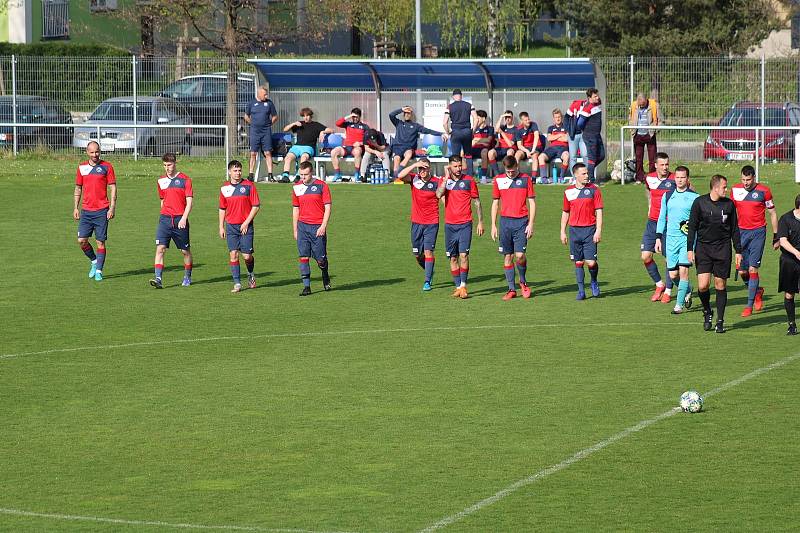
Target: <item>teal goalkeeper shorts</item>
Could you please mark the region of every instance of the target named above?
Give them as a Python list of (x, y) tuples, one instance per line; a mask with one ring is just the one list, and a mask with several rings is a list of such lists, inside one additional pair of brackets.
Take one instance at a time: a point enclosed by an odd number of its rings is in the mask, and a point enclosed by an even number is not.
[(666, 260), (668, 270), (676, 270), (680, 266), (684, 266), (689, 267), (691, 264), (688, 259), (687, 244), (687, 237), (683, 235), (677, 236), (669, 235), (666, 239)]

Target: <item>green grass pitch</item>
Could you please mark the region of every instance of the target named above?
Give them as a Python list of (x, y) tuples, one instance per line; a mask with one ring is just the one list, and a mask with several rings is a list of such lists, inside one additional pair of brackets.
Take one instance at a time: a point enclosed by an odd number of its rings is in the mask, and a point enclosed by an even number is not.
[[(185, 161), (178, 166), (194, 179), (196, 207), (191, 219), (195, 266), (193, 287), (181, 288), (180, 253), (168, 250), (163, 292), (150, 288), (158, 204), (155, 183), (161, 162), (114, 161), (119, 179), (118, 217), (111, 224), (104, 282), (87, 280), (87, 262), (75, 242), (71, 208), (75, 160), (4, 160), (0, 181), (3, 190), (0, 367), (0, 531), (173, 531), (178, 525), (239, 527), (257, 531), (419, 531), (675, 405), (681, 392), (692, 387), (704, 392), (799, 352), (797, 339), (786, 337), (782, 299), (777, 293), (777, 253), (767, 250), (761, 280), (767, 291), (764, 313), (739, 319), (747, 291), (732, 279), (725, 336), (702, 332), (700, 311), (671, 317), (669, 305), (650, 303), (651, 282), (639, 260), (639, 243), (646, 215), (644, 192), (640, 186), (604, 186), (606, 224), (599, 256), (602, 297), (576, 303), (573, 269), (558, 236), (562, 188), (537, 186), (538, 217), (528, 256), (534, 299), (505, 302), (502, 262), (488, 234), (472, 242), (470, 300), (454, 300), (440, 236), (433, 292), (423, 294), (421, 271), (409, 254), (409, 191), (401, 186), (334, 186), (329, 248), (334, 291), (322, 293), (316, 265), (312, 265), (312, 296), (301, 300), (288, 185), (258, 185), (264, 206), (256, 221), (257, 289), (231, 295), (226, 246), (217, 236), (217, 192), (223, 176), (221, 162)], [(673, 415), (513, 492), (443, 528), (447, 531), (796, 531), (799, 512), (800, 359), (716, 394), (700, 415)], [(773, 188), (779, 213), (787, 212), (797, 191), (789, 166), (766, 166), (762, 180)], [(720, 171), (738, 180), (738, 166), (692, 165), (697, 188), (705, 193), (709, 174)], [(491, 197), (489, 186), (480, 187), (487, 221)]]

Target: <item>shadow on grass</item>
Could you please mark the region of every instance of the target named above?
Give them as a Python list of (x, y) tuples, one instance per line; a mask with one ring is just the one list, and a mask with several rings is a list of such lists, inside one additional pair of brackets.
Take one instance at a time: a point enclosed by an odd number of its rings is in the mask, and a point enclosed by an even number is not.
[(365, 280), (353, 283), (337, 286), (333, 283), (332, 291), (348, 291), (381, 286), (392, 285), (404, 282), (407, 278), (392, 278), (390, 279), (381, 279)]
[[(231, 275), (221, 276), (213, 278), (203, 279), (191, 282), (194, 285), (200, 285), (217, 283), (228, 282), (232, 284), (233, 282)], [(263, 277), (269, 276), (270, 274), (274, 274), (274, 272), (266, 271), (267, 272), (256, 273), (255, 275), (257, 280)], [(246, 285), (247, 281), (247, 273), (245, 268), (241, 272), (241, 277), (243, 285)], [(256, 288), (260, 287), (258, 284)]]
[[(132, 276), (137, 276), (150, 274), (150, 275), (154, 274), (154, 270), (151, 266), (150, 268), (145, 268), (106, 275), (103, 276), (106, 279), (120, 278)], [(183, 271), (184, 269), (182, 264), (164, 266), (163, 272)], [(203, 267), (204, 263), (195, 263), (193, 266), (193, 270)]]

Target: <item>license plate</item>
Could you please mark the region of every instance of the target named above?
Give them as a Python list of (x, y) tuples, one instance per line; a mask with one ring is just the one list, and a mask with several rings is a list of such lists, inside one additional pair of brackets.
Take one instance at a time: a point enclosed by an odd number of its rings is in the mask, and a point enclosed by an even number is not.
[(101, 152), (110, 152), (115, 150), (115, 144), (113, 143), (105, 142), (101, 142), (100, 145)]
[(727, 157), (728, 160), (740, 161), (749, 160), (753, 160), (754, 158), (752, 153), (729, 153)]

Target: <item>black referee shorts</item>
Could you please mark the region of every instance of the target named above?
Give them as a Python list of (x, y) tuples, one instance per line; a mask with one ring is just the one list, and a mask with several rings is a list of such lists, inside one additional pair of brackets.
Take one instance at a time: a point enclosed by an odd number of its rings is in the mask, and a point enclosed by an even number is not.
[(715, 278), (729, 279), (730, 275), (732, 260), (732, 253), (730, 241), (723, 241), (716, 243), (707, 243), (699, 242), (696, 244), (695, 257), (696, 270), (698, 274), (713, 274)]
[(778, 290), (779, 292), (796, 294), (796, 293), (800, 292), (800, 262), (791, 258), (786, 258), (782, 254), (779, 263), (779, 279)]

